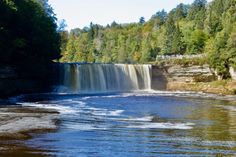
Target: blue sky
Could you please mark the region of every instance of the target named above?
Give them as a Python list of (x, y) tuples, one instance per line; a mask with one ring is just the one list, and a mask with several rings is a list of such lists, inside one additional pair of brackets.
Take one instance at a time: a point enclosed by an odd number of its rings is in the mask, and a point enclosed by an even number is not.
[(76, 28), (82, 28), (89, 25), (91, 22), (103, 25), (107, 25), (114, 21), (118, 23), (124, 23), (137, 22), (142, 15), (147, 21), (153, 14), (162, 9), (169, 11), (173, 8), (179, 3), (190, 4), (194, 1), (192, 0), (49, 0), (49, 4), (50, 3), (54, 9), (54, 11), (57, 15), (58, 19), (65, 19), (69, 29)]

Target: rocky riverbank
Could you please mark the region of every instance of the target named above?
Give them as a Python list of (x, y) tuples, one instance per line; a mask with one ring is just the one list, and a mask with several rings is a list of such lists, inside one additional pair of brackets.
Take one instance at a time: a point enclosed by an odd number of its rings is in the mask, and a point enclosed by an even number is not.
[(236, 81), (229, 80), (225, 80), (223, 81), (203, 82), (194, 82), (190, 83), (176, 82), (169, 82), (167, 85), (167, 90), (174, 91), (178, 90), (179, 91), (191, 91), (209, 93), (221, 95), (235, 95), (236, 93)]
[[(31, 107), (23, 107), (19, 105), (5, 105), (1, 104), (0, 111), (0, 156), (13, 157), (24, 156), (35, 157), (33, 156), (40, 157), (44, 157), (47, 155), (39, 153), (41, 152), (40, 148), (31, 148), (26, 145), (22, 144), (22, 142), (30, 138), (36, 134), (41, 133), (56, 131), (58, 128), (59, 118), (59, 114), (56, 110)], [(31, 152), (36, 152), (34, 153)]]
[(57, 129), (57, 123), (59, 120), (59, 112), (58, 112), (54, 110), (45, 109), (30, 107), (24, 107), (16, 105), (10, 105), (2, 106), (1, 104), (0, 113), (0, 135), (1, 139), (22, 139), (29, 138), (30, 136), (29, 132), (32, 133), (32, 132), (45, 131), (52, 131)]

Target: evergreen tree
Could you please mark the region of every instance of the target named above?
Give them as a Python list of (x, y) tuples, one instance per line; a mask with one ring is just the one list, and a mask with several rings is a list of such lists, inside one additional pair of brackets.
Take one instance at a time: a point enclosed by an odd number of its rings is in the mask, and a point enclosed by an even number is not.
[(172, 48), (174, 39), (174, 35), (176, 32), (176, 28), (174, 18), (174, 13), (175, 12), (171, 11), (168, 16), (165, 26), (166, 28), (165, 41), (164, 46), (162, 50), (162, 53), (165, 54), (173, 54)]
[(191, 6), (188, 14), (188, 18), (194, 22), (195, 23), (195, 27), (198, 29), (204, 29), (204, 20), (206, 16), (206, 7), (207, 1), (205, 0), (195, 0)]
[(167, 18), (167, 12), (163, 9), (162, 11), (158, 11), (155, 15), (153, 15), (151, 19), (154, 19), (156, 22), (158, 26), (159, 26), (164, 24)]
[(186, 48), (185, 44), (183, 40), (183, 35), (180, 29), (178, 23), (177, 25), (174, 33), (172, 47), (172, 52), (175, 54), (182, 54), (184, 53)]
[(140, 17), (139, 22), (140, 25), (143, 25), (145, 22), (145, 18), (144, 17)]

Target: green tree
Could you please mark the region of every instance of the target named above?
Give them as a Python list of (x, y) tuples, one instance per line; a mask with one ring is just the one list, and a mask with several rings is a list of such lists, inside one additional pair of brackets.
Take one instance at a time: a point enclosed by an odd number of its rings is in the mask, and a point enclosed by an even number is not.
[(0, 15), (1, 13), (0, 22), (0, 52), (5, 52), (0, 54), (0, 60), (1, 64), (26, 64), (38, 62), (39, 63), (44, 62), (48, 63), (55, 59), (60, 58), (60, 37), (57, 31), (57, 27), (56, 20), (55, 16), (51, 8), (48, 4), (46, 0), (7, 0), (1, 0), (0, 5)]
[[(236, 31), (235, 26), (234, 28), (230, 35), (229, 36), (227, 43), (227, 51), (225, 52), (228, 52), (228, 56), (230, 63), (231, 66), (236, 67)], [(233, 25), (236, 26), (236, 23)]]
[(175, 54), (183, 54), (185, 52), (186, 46), (183, 40), (183, 35), (180, 29), (178, 23), (175, 29), (175, 31), (173, 37), (172, 48), (172, 52)]
[(188, 14), (189, 6), (187, 5), (183, 5), (185, 4), (181, 3), (178, 5), (177, 6), (175, 10), (175, 18), (176, 20), (180, 20), (184, 18), (186, 18), (187, 14)]
[(188, 43), (188, 52), (192, 54), (196, 54), (203, 53), (204, 51), (205, 43), (207, 39), (207, 37), (205, 33), (201, 30), (196, 30), (192, 32), (191, 37), (191, 38)]
[(143, 25), (145, 22), (145, 18), (144, 17), (140, 17), (139, 22), (140, 25)]
[(228, 36), (224, 30), (222, 31), (218, 33), (217, 34), (215, 38), (211, 44), (212, 44), (211, 47), (212, 51), (209, 51), (209, 62), (212, 67), (217, 71), (218, 75), (219, 75), (224, 79), (229, 77), (229, 71), (230, 57), (227, 52), (226, 54), (226, 48), (227, 44)]
[(157, 25), (160, 26), (164, 24), (167, 18), (167, 12), (163, 9), (162, 11), (158, 11), (157, 13), (153, 15), (151, 19), (155, 20)]
[(171, 51), (174, 49), (172, 49), (174, 38), (175, 32), (176, 34), (176, 29), (174, 17), (174, 13), (175, 12), (171, 11), (168, 16), (167, 20), (165, 24), (166, 29), (165, 40), (165, 41), (162, 51), (163, 54), (172, 54), (175, 52)]
[(203, 29), (204, 27), (204, 21), (206, 14), (206, 7), (207, 1), (205, 0), (195, 0), (191, 6), (189, 10), (188, 15), (189, 20), (193, 20), (197, 29)]

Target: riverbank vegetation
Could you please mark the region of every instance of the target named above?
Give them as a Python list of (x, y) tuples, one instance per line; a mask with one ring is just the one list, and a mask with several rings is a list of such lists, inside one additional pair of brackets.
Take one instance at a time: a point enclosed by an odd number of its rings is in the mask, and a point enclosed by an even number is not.
[(42, 65), (60, 57), (60, 37), (57, 31), (56, 17), (51, 8), (48, 4), (47, 0), (1, 0), (0, 3), (0, 65), (17, 65), (18, 67), (24, 65), (30, 65), (30, 67), (37, 65)]
[(207, 61), (211, 66), (217, 70), (218, 74), (225, 78), (229, 77), (228, 72), (229, 66), (236, 66), (236, 10), (236, 0), (214, 0), (208, 4), (206, 0), (196, 0), (190, 5), (180, 4), (168, 13), (164, 10), (158, 12), (152, 16), (150, 20), (146, 21), (142, 16), (138, 23), (120, 24), (114, 22), (104, 27), (96, 24), (91, 23), (90, 27), (86, 27), (82, 29), (77, 28), (70, 31), (70, 33), (66, 32), (61, 33), (63, 44), (61, 45), (62, 55), (61, 62), (91, 62), (114, 63), (144, 63), (151, 62), (156, 60), (156, 55), (187, 54), (200, 54), (205, 53), (208, 57)]

